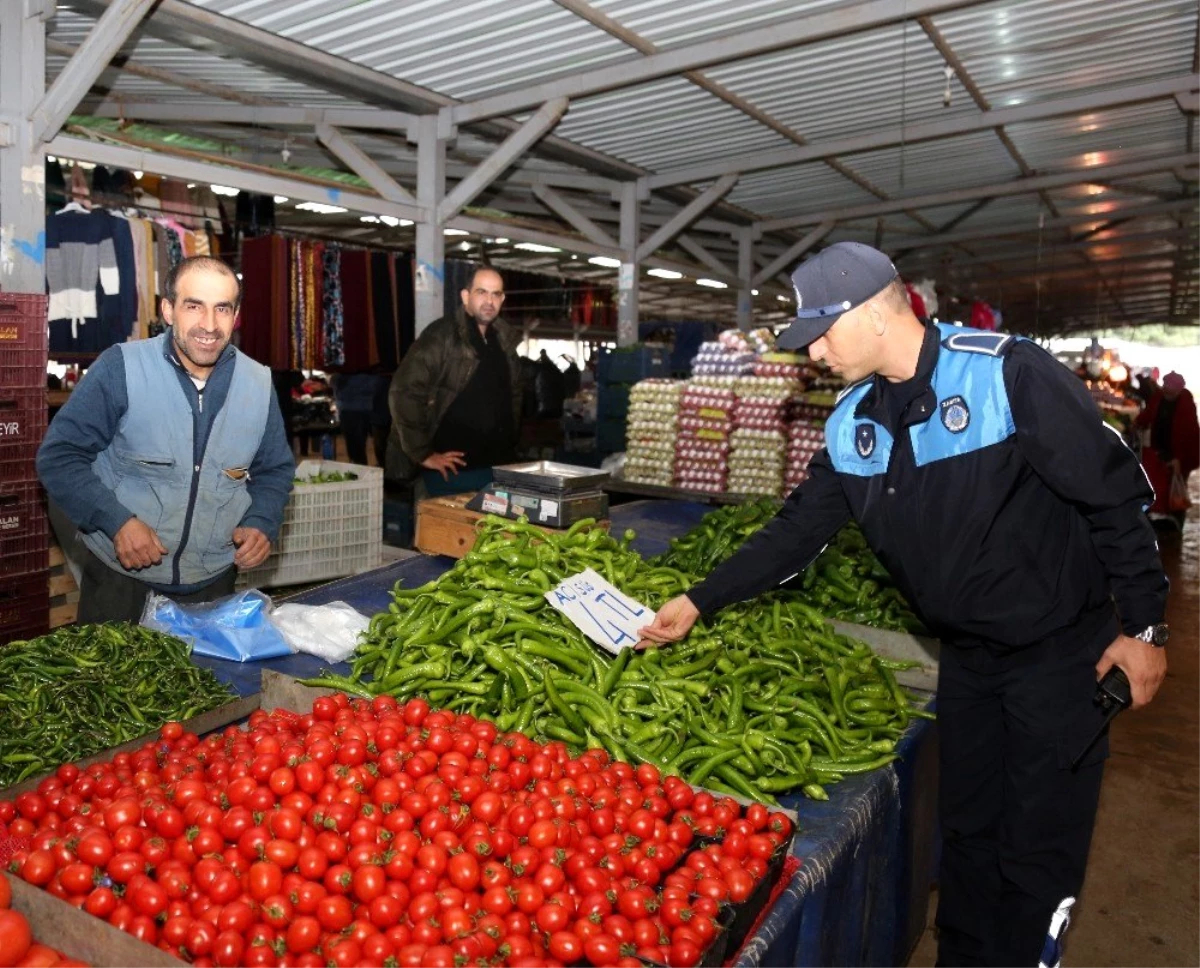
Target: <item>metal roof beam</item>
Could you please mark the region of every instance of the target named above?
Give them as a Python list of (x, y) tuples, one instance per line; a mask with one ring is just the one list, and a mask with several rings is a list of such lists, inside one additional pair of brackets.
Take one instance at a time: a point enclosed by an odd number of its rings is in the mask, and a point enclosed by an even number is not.
[(759, 230), (765, 232), (816, 224), (831, 218), (840, 222), (892, 213), (911, 208), (931, 207), (990, 198), (1035, 193), (1044, 189), (1088, 182), (1094, 177), (1117, 178), (1170, 170), (1180, 166), (1195, 167), (1198, 161), (1191, 153), (1141, 161), (1098, 166), (967, 188), (822, 211), (757, 223)]
[(114, 0), (55, 79), (30, 116), (35, 142), (44, 143), (56, 135), (71, 112), (84, 96), (140, 22), (155, 0)]
[(566, 97), (558, 97), (549, 100), (503, 142), (444, 198), (437, 208), (437, 222), (443, 223), (456, 215), (505, 171), (512, 164), (555, 126), (566, 111), (569, 103)]
[(695, 221), (704, 212), (715, 204), (729, 192), (739, 179), (735, 173), (722, 177), (690, 202), (645, 240), (638, 244), (634, 257), (634, 262), (640, 262), (663, 246)]
[(728, 266), (697, 241), (688, 235), (682, 234), (676, 239), (676, 244), (686, 252), (691, 255), (707, 268), (715, 272), (725, 274), (735, 274)]
[(797, 259), (822, 240), (834, 227), (836, 223), (831, 220), (827, 220), (812, 230), (774, 259), (751, 278), (752, 286), (757, 287), (780, 271), (786, 269), (790, 263)]
[[(893, 257), (893, 262), (905, 259), (912, 253), (935, 246), (963, 241), (978, 241), (1024, 235), (1036, 236), (1040, 227), (1036, 223), (1032, 224), (993, 227), (935, 234), (924, 238), (906, 239), (902, 242), (893, 243), (897, 253)], [(1115, 220), (1128, 220), (1174, 214), (1179, 212), (1196, 211), (1197, 199), (1178, 199), (1174, 201), (1147, 205), (1098, 214), (1073, 214), (1045, 220), (1040, 228), (1047, 229), (1059, 228), (1089, 222)]]
[(532, 188), (533, 195), (555, 214), (561, 217), (587, 239), (601, 245), (616, 246), (617, 242), (612, 236), (573, 206), (570, 202), (547, 185), (535, 183)]
[(155, 151), (61, 135), (46, 145), (47, 152), (62, 157), (133, 170), (142, 170), (187, 181), (214, 182), (265, 195), (284, 194), (293, 199), (339, 205), (366, 213), (394, 215), (399, 218), (421, 221), (427, 213), (416, 205), (382, 199), (357, 191), (290, 177), (285, 174), (224, 165)]
[(1167, 98), (1200, 86), (1200, 76), (1192, 73), (1152, 82), (1141, 83), (1088, 94), (987, 111), (974, 115), (920, 123), (799, 146), (774, 150), (661, 172), (647, 177), (650, 190), (710, 179), (729, 172), (747, 172), (787, 166), (805, 162), (991, 129), (1005, 125), (1092, 112), (1109, 108)]
[(125, 120), (170, 123), (253, 125), (267, 127), (313, 127), (322, 123), (338, 127), (397, 131), (407, 134), (415, 119), (415, 114), (384, 109), (311, 108), (244, 104), (207, 105), (191, 103), (137, 102), (102, 102), (86, 112), (95, 117), (120, 118)]
[(971, 5), (979, 0), (867, 0), (851, 5), (794, 17), (787, 21), (627, 60), (483, 98), (449, 108), (447, 112), (455, 123), (464, 123), (517, 112), (556, 96), (579, 97), (631, 86), (684, 72), (870, 29), (918, 16), (938, 13)]
[(316, 136), (330, 151), (356, 174), (363, 179), (382, 197), (390, 201), (417, 205), (416, 198), (339, 130), (328, 123), (320, 122), (315, 127)]

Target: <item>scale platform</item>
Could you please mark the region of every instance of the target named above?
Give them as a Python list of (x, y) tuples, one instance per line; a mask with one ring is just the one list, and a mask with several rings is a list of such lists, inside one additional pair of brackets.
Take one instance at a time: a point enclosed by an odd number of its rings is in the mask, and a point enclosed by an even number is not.
[(567, 528), (585, 518), (604, 519), (608, 514), (609, 498), (599, 487), (610, 478), (606, 471), (549, 461), (535, 461), (494, 467), (494, 481), (474, 496), (467, 504), (468, 509), (514, 519), (522, 516), (532, 523), (551, 528)]

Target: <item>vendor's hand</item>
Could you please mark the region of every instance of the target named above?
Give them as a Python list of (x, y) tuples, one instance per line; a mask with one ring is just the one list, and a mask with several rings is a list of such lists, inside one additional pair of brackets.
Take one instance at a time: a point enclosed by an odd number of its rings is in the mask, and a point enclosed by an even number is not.
[[(680, 595), (666, 603), (658, 612), (650, 625), (639, 630), (639, 635), (650, 642), (662, 644), (679, 641), (687, 635), (700, 616), (698, 609), (686, 595)], [(638, 648), (643, 648), (648, 644), (644, 641), (638, 644)]]
[(251, 569), (263, 563), (269, 555), (271, 548), (271, 543), (264, 533), (256, 528), (248, 527), (239, 527), (232, 532), (232, 540), (237, 549), (234, 556), (234, 563), (241, 570)]
[(432, 453), (421, 462), (421, 467), (439, 472), (446, 481), (451, 476), (456, 475), (465, 465), (464, 452), (456, 451)]
[(1128, 636), (1120, 635), (1105, 651), (1096, 666), (1097, 682), (1115, 665), (1122, 669), (1130, 683), (1132, 698), (1131, 708), (1136, 709), (1147, 705), (1154, 697), (1165, 677), (1167, 669), (1166, 650)]
[(119, 562), (128, 570), (138, 570), (161, 563), (163, 555), (168, 553), (153, 529), (135, 517), (131, 517), (118, 531), (114, 538), (114, 549)]

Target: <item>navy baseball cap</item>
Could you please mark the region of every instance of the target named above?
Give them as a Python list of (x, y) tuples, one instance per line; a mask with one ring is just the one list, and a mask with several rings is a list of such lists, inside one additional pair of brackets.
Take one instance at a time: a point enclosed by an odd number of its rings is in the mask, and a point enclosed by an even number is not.
[(840, 242), (827, 247), (798, 266), (791, 275), (799, 311), (790, 325), (777, 339), (778, 348), (789, 350), (804, 348), (824, 334), (842, 314), (867, 301), (887, 287), (897, 276), (897, 271), (888, 256), (876, 249), (858, 242)]

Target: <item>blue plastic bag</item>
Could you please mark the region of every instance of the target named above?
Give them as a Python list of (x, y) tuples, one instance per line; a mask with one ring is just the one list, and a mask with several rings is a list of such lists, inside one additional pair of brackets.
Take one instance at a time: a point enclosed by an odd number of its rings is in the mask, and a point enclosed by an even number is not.
[(194, 653), (231, 661), (243, 662), (273, 658), (291, 654), (292, 650), (277, 628), (269, 621), (270, 599), (257, 590), (248, 590), (208, 603), (189, 605), (181, 605), (162, 595), (151, 593), (148, 597), (140, 625), (191, 641)]

